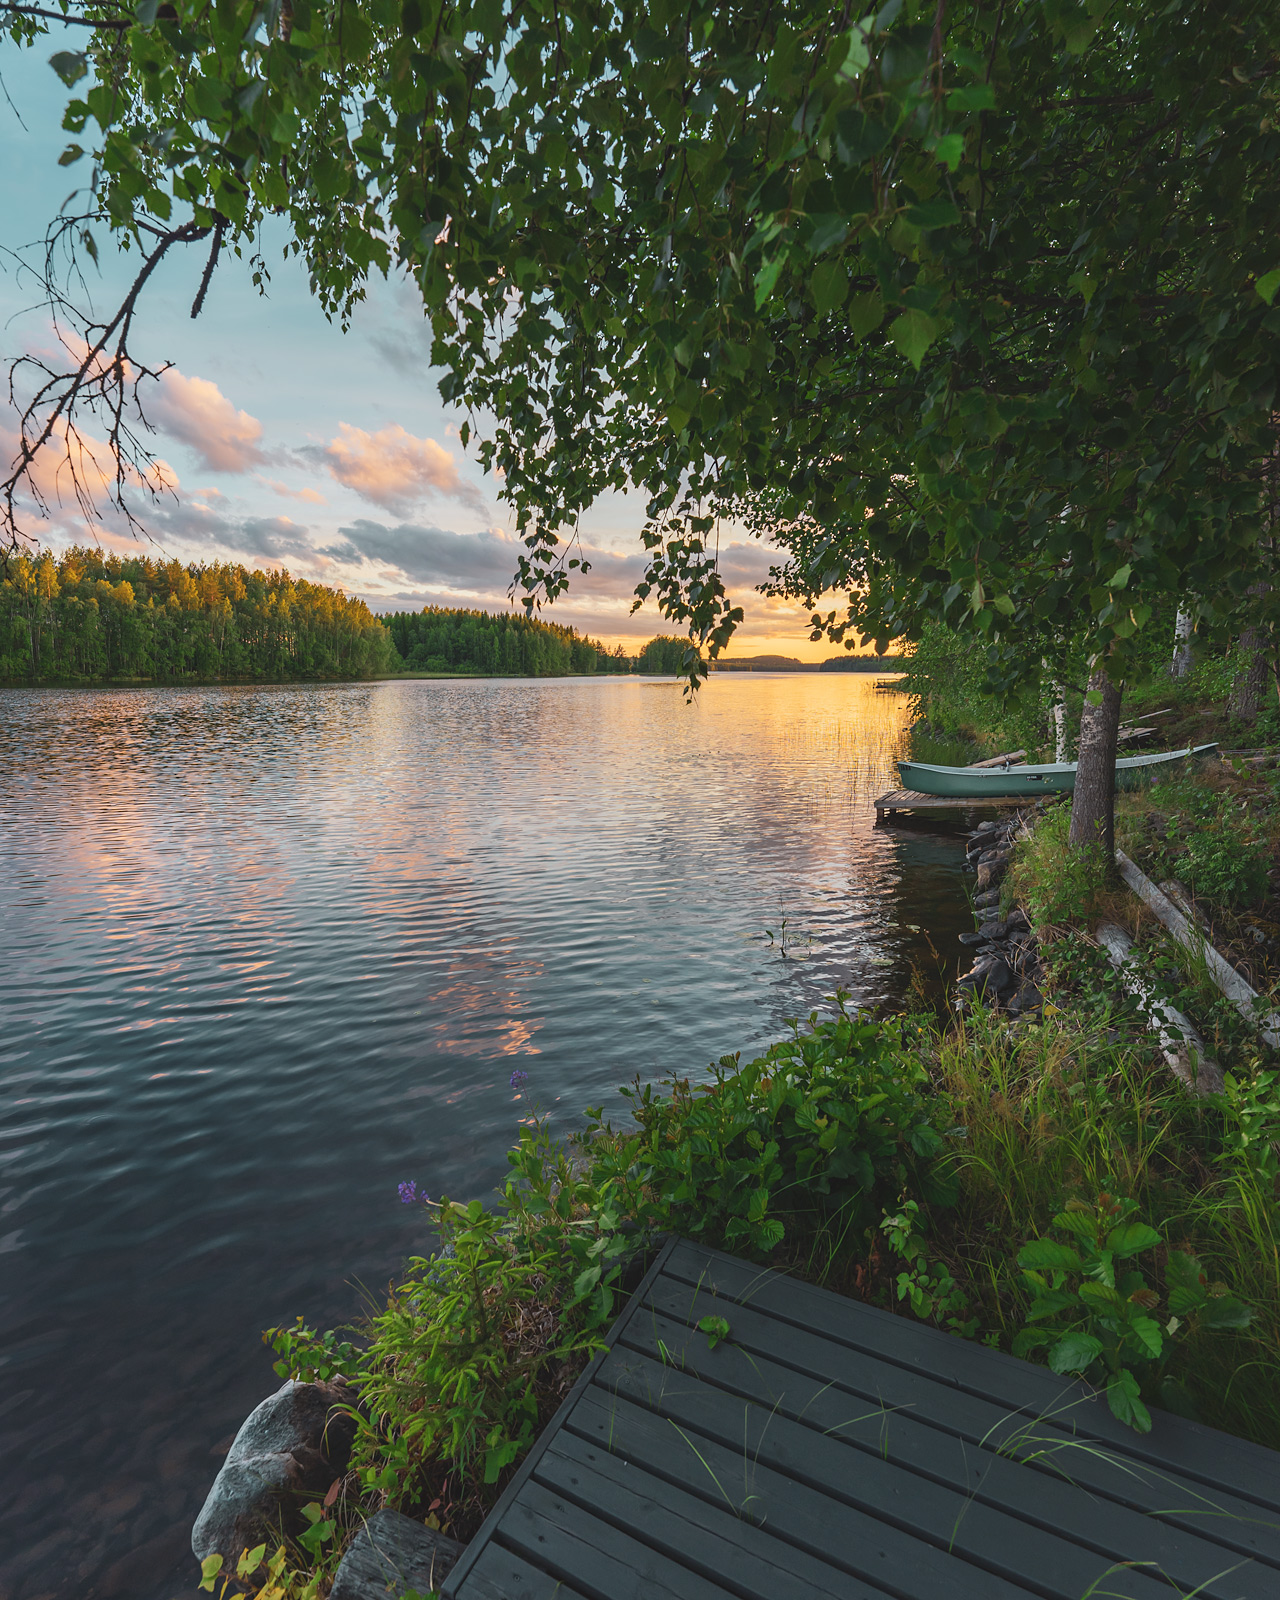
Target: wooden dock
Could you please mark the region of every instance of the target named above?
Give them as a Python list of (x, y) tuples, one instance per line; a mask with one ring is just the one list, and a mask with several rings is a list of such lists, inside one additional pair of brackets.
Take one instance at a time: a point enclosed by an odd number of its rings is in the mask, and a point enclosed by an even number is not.
[(895, 790), (874, 800), (877, 822), (900, 811), (917, 810), (966, 811), (988, 807), (1003, 807), (1034, 806), (1037, 797), (1033, 795), (1002, 796), (994, 795), (972, 798), (940, 797), (907, 790)]
[[(663, 1249), (615, 1327), (444, 1584), (445, 1600), (886, 1600), (1076, 1600), (1103, 1595), (1131, 1600), (1273, 1600), (1280, 1591), (1280, 1455), (1162, 1413), (1147, 1437), (1119, 1426), (1101, 1399), (1035, 1366), (682, 1240)], [(725, 1319), (728, 1334), (716, 1341), (711, 1316)]]

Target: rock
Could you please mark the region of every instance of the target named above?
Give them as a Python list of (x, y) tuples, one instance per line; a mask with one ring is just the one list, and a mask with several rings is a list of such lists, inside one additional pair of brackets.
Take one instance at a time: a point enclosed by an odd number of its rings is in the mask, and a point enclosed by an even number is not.
[(1020, 907), (1016, 907), (1008, 913), (1007, 921), (1009, 928), (1028, 928), (1030, 924), (1026, 913)]
[(979, 864), (977, 871), (977, 884), (979, 889), (985, 889), (999, 882), (1003, 877), (1007, 867), (1007, 860), (997, 859)]
[(438, 1590), (465, 1548), (462, 1544), (398, 1512), (384, 1509), (371, 1516), (344, 1556), (330, 1591), (330, 1600), (366, 1600), (375, 1595), (397, 1600), (409, 1589), (428, 1595)]
[(975, 977), (974, 989), (989, 995), (1001, 995), (1015, 988), (1017, 981), (1007, 962), (1001, 956), (996, 956), (986, 964), (978, 963), (971, 975)]
[(981, 931), (974, 931), (970, 932), (962, 932), (959, 936), (959, 942), (963, 945), (973, 947), (987, 942), (987, 935)]
[(991, 832), (999, 827), (999, 822), (993, 819), (988, 819), (978, 824), (974, 834), (981, 834)]
[(1024, 1014), (1040, 1008), (1043, 1003), (1043, 996), (1040, 990), (1033, 982), (1025, 981), (1019, 987), (1017, 993), (1009, 1003), (1009, 1009), (1020, 1014)]
[(990, 890), (986, 892), (977, 894), (974, 899), (974, 903), (975, 907), (984, 907), (998, 904), (999, 898), (999, 891), (995, 890)]
[(357, 1424), (349, 1409), (356, 1401), (355, 1391), (342, 1380), (326, 1383), (300, 1383), (290, 1380), (252, 1411), (237, 1433), (192, 1530), (191, 1545), (198, 1562), (215, 1553), (223, 1555), (225, 1567), (233, 1571), (241, 1552), (264, 1541), (279, 1541), (282, 1529), (292, 1535), (302, 1531), (301, 1504), (324, 1495), (335, 1478), (345, 1473)]

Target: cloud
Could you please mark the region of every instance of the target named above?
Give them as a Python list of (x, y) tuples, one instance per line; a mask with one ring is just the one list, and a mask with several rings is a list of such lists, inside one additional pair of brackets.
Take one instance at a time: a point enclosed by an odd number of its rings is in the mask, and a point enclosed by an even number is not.
[(236, 545), (250, 554), (274, 560), (283, 560), (289, 557), (313, 562), (318, 554), (307, 536), (310, 530), (306, 525), (296, 523), (287, 517), (251, 518), (240, 524), (236, 534)]
[(324, 459), (334, 478), (366, 499), (400, 515), (429, 495), (438, 494), (453, 498), (482, 513), (485, 505), (477, 490), (461, 478), (453, 455), (434, 440), (414, 436), (395, 423), (373, 434), (344, 422), (338, 424), (338, 434), (324, 450)]
[(257, 479), (278, 496), (300, 500), (307, 503), (322, 505), (327, 504), (325, 497), (317, 491), (311, 488), (295, 489), (280, 481), (268, 478), (260, 474)]
[(260, 445), (264, 429), (257, 419), (236, 408), (211, 380), (186, 376), (172, 368), (159, 379), (158, 392), (146, 402), (147, 417), (157, 428), (191, 447), (209, 470), (242, 474), (266, 459)]
[(361, 519), (338, 530), (343, 542), (321, 548), (321, 554), (343, 561), (367, 561), (395, 569), (417, 583), (473, 591), (507, 587), (523, 547), (518, 540), (495, 529), (473, 534), (456, 534), (433, 526), (403, 523), (391, 528), (371, 520)]

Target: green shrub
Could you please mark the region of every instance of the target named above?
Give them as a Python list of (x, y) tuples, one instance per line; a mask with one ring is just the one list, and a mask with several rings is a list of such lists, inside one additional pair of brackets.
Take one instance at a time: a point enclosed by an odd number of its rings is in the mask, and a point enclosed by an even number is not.
[(1175, 1411), (1190, 1411), (1189, 1395), (1165, 1372), (1175, 1340), (1200, 1332), (1246, 1329), (1253, 1313), (1221, 1284), (1210, 1282), (1198, 1258), (1184, 1250), (1169, 1251), (1165, 1267), (1166, 1307), (1160, 1314), (1160, 1296), (1138, 1269), (1121, 1265), (1163, 1244), (1161, 1233), (1135, 1217), (1137, 1202), (1101, 1194), (1094, 1205), (1075, 1200), (1053, 1218), (1051, 1228), (1070, 1237), (1071, 1244), (1047, 1237), (1033, 1240), (1016, 1257), (1034, 1297), (1026, 1318), (1029, 1325), (1014, 1339), (1014, 1355), (1047, 1347), (1048, 1366), (1059, 1374), (1076, 1373), (1101, 1383), (1116, 1419), (1144, 1433), (1151, 1430), (1151, 1417), (1142, 1397), (1144, 1391)]
[(840, 996), (837, 1016), (819, 1022), (817, 1014), (755, 1061), (742, 1065), (736, 1056), (721, 1058), (709, 1083), (694, 1086), (680, 1079), (628, 1091), (640, 1132), (620, 1136), (596, 1119), (592, 1131), (596, 1173), (608, 1173), (621, 1193), (629, 1184), (628, 1209), (654, 1232), (672, 1231), (762, 1259), (785, 1242), (837, 1223), (841, 1235), (870, 1235), (890, 1200), (907, 1186), (930, 1202), (944, 1203), (950, 1193), (935, 1164), (943, 1141), (934, 1124), (927, 1074), (903, 1047), (902, 1028), (847, 1014)]
[(1025, 903), (1034, 923), (1059, 928), (1089, 921), (1096, 911), (1099, 896), (1105, 888), (1109, 866), (1100, 849), (1071, 850), (1068, 843), (1072, 807), (1061, 802), (1050, 809), (1037, 824), (1031, 838), (1020, 843), (1015, 863), (1007, 881), (1006, 898)]
[(1150, 800), (1166, 818), (1166, 836), (1157, 846), (1153, 859), (1157, 873), (1182, 879), (1196, 896), (1232, 909), (1257, 903), (1267, 893), (1270, 844), (1260, 819), (1242, 810), (1231, 794), (1185, 779), (1153, 787)]

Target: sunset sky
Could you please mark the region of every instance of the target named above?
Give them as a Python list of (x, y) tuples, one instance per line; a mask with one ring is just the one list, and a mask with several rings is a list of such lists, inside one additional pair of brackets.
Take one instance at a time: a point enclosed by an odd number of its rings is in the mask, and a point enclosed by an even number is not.
[[(167, 463), (178, 490), (145, 512), (145, 524), (159, 552), (185, 560), (238, 560), (337, 585), (379, 610), (416, 609), (429, 603), (502, 609), (519, 548), (496, 488), (458, 441), (460, 414), (439, 400), (421, 308), (411, 286), (378, 281), (348, 334), (328, 323), (309, 293), (304, 269), (282, 260), (283, 228), (262, 240), (271, 280), (265, 299), (251, 285), (248, 264), (224, 257), (199, 320), (189, 318), (205, 255), (196, 248), (161, 266), (140, 311), (134, 347), (150, 364), (174, 363), (147, 405), (157, 454)], [(1, 44), (0, 243), (11, 251), (38, 239), (71, 191), (91, 177), (87, 157), (67, 169), (56, 164), (67, 138), (59, 126), (67, 92), (47, 64), (60, 39), (32, 52)], [(582, 539), (594, 567), (547, 616), (628, 648), (672, 627), (650, 602), (634, 616), (627, 615), (643, 566), (639, 537), (644, 503), (636, 496), (601, 501), (583, 522)], [(733, 653), (775, 652), (815, 661), (838, 652), (807, 638), (807, 612), (754, 593), (770, 566), (770, 549), (728, 529), (721, 537), (721, 567), (733, 597), (747, 611)], [(34, 285), (6, 256), (0, 284), (4, 363), (20, 352), (57, 349)], [(138, 261), (105, 248), (100, 276), (89, 281), (96, 308), (112, 312)], [(54, 547), (86, 539), (86, 527), (65, 491), (50, 524), (31, 518), (28, 527)], [(14, 454), (14, 415), (0, 415), (0, 446), (7, 462)], [(137, 548), (110, 519), (99, 538), (120, 550)]]

